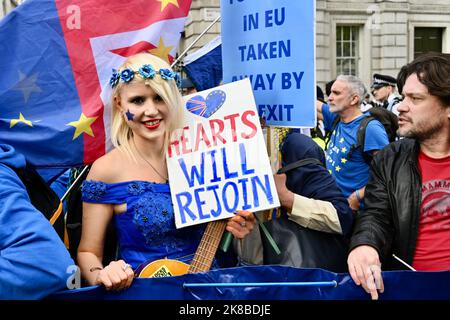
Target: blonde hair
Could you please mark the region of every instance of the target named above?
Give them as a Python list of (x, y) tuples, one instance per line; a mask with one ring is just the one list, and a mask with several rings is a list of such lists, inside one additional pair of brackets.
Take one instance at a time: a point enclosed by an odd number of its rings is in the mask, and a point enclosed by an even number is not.
[[(135, 82), (144, 82), (152, 88), (163, 100), (167, 105), (169, 109), (169, 118), (166, 120), (168, 124), (164, 137), (163, 153), (167, 150), (170, 136), (174, 130), (181, 126), (183, 110), (183, 101), (175, 80), (164, 80), (160, 75), (156, 75), (151, 79), (145, 79), (137, 75), (130, 81)], [(125, 153), (134, 160), (136, 160), (129, 141), (133, 136), (133, 132), (127, 124), (124, 116), (120, 111), (115, 100), (120, 99), (120, 93), (123, 88), (126, 88), (127, 84), (120, 81), (113, 89), (111, 98), (112, 112), (111, 139), (113, 146)], [(126, 68), (136, 71), (145, 64), (151, 64), (156, 71), (162, 69), (170, 69), (170, 66), (163, 60), (153, 55), (146, 53), (140, 53), (130, 57), (119, 67), (118, 72)]]

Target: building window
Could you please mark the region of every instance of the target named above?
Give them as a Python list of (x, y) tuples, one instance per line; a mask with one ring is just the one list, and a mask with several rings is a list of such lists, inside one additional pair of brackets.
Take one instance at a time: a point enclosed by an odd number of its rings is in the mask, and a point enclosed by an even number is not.
[(432, 51), (435, 52), (442, 52), (442, 40), (443, 28), (421, 27), (414, 27), (414, 59), (421, 54)]
[(342, 74), (347, 75), (358, 75), (359, 48), (359, 26), (336, 26), (336, 70), (338, 75)]

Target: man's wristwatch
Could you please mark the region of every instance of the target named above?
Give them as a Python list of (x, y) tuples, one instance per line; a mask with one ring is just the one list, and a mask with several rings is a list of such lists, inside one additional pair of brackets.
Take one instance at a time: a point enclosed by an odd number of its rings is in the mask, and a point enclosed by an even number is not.
[(358, 188), (355, 192), (356, 197), (359, 202), (363, 201), (362, 200), (362, 198), (360, 194), (359, 190)]

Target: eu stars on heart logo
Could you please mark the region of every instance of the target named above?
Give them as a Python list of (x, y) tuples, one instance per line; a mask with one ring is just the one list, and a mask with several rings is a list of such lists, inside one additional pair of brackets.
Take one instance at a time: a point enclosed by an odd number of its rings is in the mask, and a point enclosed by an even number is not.
[(207, 95), (205, 99), (202, 95), (197, 95), (189, 99), (186, 104), (186, 107), (188, 111), (196, 115), (201, 116), (205, 118), (209, 118), (212, 115), (218, 110), (219, 110), (224, 103), (226, 99), (226, 95), (224, 91), (220, 90), (214, 90)]

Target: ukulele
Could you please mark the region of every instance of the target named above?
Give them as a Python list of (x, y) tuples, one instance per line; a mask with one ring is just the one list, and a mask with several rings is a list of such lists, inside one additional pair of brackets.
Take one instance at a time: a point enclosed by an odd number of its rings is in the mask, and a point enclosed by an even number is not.
[(211, 266), (218, 247), (226, 226), (226, 220), (210, 221), (206, 228), (199, 245), (196, 251), (193, 259), (190, 265), (180, 261), (172, 259), (160, 259), (152, 262), (146, 265), (140, 270), (137, 271), (137, 277), (146, 278), (160, 277), (184, 275), (184, 274), (208, 271)]

